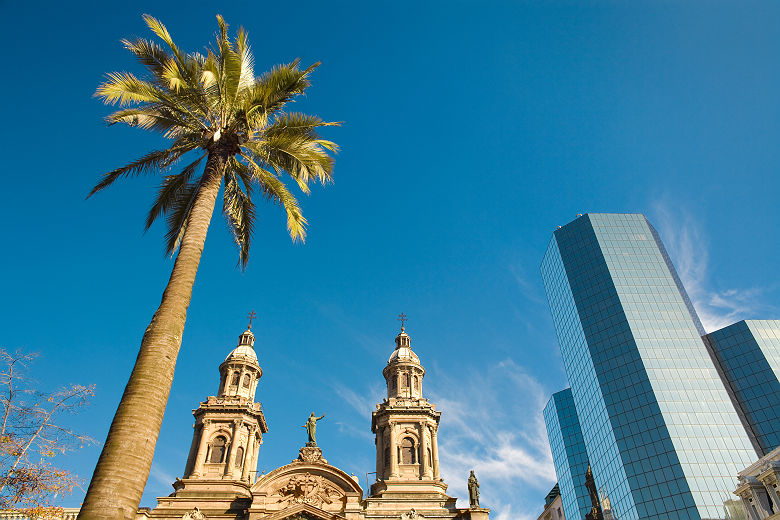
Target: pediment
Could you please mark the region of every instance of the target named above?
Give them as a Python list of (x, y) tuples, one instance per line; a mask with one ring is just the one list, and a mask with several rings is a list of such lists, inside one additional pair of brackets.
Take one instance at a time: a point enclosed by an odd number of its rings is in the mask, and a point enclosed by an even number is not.
[(265, 520), (346, 520), (343, 516), (328, 512), (308, 504), (296, 504), (294, 505), (265, 517)]
[(283, 518), (293, 514), (293, 508), (300, 506), (307, 506), (306, 511), (311, 514), (330, 515), (321, 518), (341, 518), (347, 509), (357, 508), (363, 493), (355, 477), (349, 475), (339, 469), (324, 462), (306, 462), (299, 460), (276, 469), (260, 478), (252, 487), (252, 511), (265, 515), (269, 518), (275, 518), (284, 512)]
[(315, 480), (345, 495), (353, 495), (362, 496), (363, 491), (359, 485), (356, 478), (329, 464), (317, 462), (309, 463), (298, 461), (278, 468), (259, 478), (251, 488), (252, 494), (268, 494), (297, 483), (302, 486), (304, 491), (310, 488)]

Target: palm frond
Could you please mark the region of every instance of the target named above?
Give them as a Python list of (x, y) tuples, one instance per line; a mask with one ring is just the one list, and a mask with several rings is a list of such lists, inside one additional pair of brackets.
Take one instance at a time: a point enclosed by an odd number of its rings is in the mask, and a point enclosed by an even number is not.
[(152, 16), (147, 14), (143, 14), (142, 17), (149, 28), (161, 39), (168, 45), (177, 61), (178, 61), (183, 65), (186, 60), (186, 56), (178, 48), (164, 24)]
[(193, 123), (193, 118), (180, 112), (176, 112), (163, 105), (156, 104), (145, 106), (141, 108), (130, 108), (117, 111), (106, 117), (106, 123), (111, 124), (122, 123), (147, 130), (157, 131), (170, 138), (176, 138), (188, 133), (199, 133), (203, 129)]
[(148, 81), (142, 80), (132, 74), (124, 72), (114, 72), (107, 74), (108, 80), (102, 83), (96, 88), (95, 96), (102, 98), (106, 104), (114, 104), (118, 103), (123, 106), (133, 102), (138, 103), (148, 103), (161, 102), (164, 97), (164, 93), (160, 91), (158, 87)]
[[(303, 137), (311, 139), (320, 139), (316, 129), (329, 126), (340, 126), (342, 122), (327, 122), (323, 121), (318, 117), (294, 112), (281, 115), (275, 119), (271, 125), (269, 125), (265, 132), (266, 135), (281, 135), (293, 137)], [(334, 149), (331, 151), (337, 151), (337, 146), (333, 143), (328, 142)]]
[(193, 174), (200, 163), (206, 157), (206, 153), (199, 158), (186, 166), (183, 169), (179, 174), (166, 176), (163, 181), (159, 189), (156, 199), (147, 216), (145, 226), (145, 230), (149, 229), (158, 217), (170, 211), (183, 190), (187, 187)]
[(298, 67), (301, 60), (297, 59), (290, 63), (275, 66), (269, 71), (260, 76), (247, 94), (247, 103), (246, 110), (248, 116), (253, 116), (256, 112), (260, 115), (276, 113), (282, 109), (285, 104), (293, 100), (296, 96), (304, 93), (305, 89), (310, 86), (309, 75), (321, 62), (317, 62), (303, 71)]
[(246, 161), (248, 165), (242, 165), (249, 168), (252, 178), (258, 185), (265, 198), (280, 203), (286, 213), (287, 219), (287, 229), (293, 241), (301, 240), (301, 242), (305, 242), (307, 220), (302, 214), (300, 207), (296, 198), (287, 188), (283, 182), (267, 170), (261, 167), (247, 155), (242, 154), (242, 158)]
[(166, 254), (171, 256), (176, 252), (187, 229), (190, 215), (202, 183), (203, 175), (197, 181), (191, 182), (178, 191), (177, 196), (173, 201), (167, 214), (166, 223), (168, 229), (166, 235)]
[(236, 43), (236, 48), (241, 60), (241, 69), (239, 85), (239, 89), (242, 90), (246, 89), (252, 86), (255, 82), (254, 71), (254, 62), (250, 47), (248, 43), (248, 33), (241, 27), (240, 27), (237, 34)]
[(145, 39), (138, 38), (131, 41), (123, 38), (121, 42), (125, 48), (134, 54), (140, 63), (144, 65), (154, 75), (158, 77), (162, 75), (166, 63), (171, 59), (171, 55), (156, 43)]
[(107, 187), (119, 178), (124, 176), (154, 173), (152, 172), (163, 170), (173, 164), (185, 153), (195, 147), (184, 145), (175, 145), (167, 149), (152, 151), (139, 159), (103, 175), (101, 179), (90, 192), (87, 196), (87, 198)]
[[(332, 175), (334, 160), (327, 152), (328, 148), (317, 140), (313, 140), (305, 136), (297, 135), (293, 132), (280, 132), (267, 135), (265, 141), (254, 141), (243, 144), (246, 148), (253, 152), (256, 157), (276, 170), (282, 170), (288, 173), (298, 182), (299, 186), (308, 185), (311, 180), (319, 181), (324, 184), (332, 181)], [(335, 143), (325, 141), (326, 145), (335, 147)]]
[(255, 218), (255, 208), (251, 198), (251, 191), (244, 193), (239, 185), (237, 177), (238, 172), (236, 166), (238, 162), (233, 158), (230, 164), (226, 170), (223, 200), (223, 211), (235, 241), (239, 249), (239, 262), (243, 269), (247, 264)]
[(221, 15), (217, 15), (219, 28), (219, 32), (216, 43), (216, 49), (213, 54), (219, 59), (214, 61), (218, 62), (219, 76), (221, 108), (221, 123), (223, 127), (227, 127), (230, 121), (239, 88), (242, 71), (242, 56), (235, 49), (228, 36), (228, 26)]

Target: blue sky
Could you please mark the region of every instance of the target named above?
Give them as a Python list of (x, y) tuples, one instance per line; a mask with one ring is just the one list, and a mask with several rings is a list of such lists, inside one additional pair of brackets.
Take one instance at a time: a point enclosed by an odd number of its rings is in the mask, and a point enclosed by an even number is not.
[[(483, 503), (493, 508), (496, 520), (535, 518), (554, 479), (540, 412), (549, 394), (567, 385), (537, 266), (554, 229), (584, 212), (643, 212), (658, 228), (709, 330), (746, 317), (780, 317), (777, 274), (780, 141), (780, 6), (772, 2), (298, 2), (294, 3), (234, 2), (218, 10), (210, 3), (134, 2), (111, 5), (94, 2), (44, 3), (0, 1), (1, 39), (7, 63), (0, 87), (4, 115), (1, 201), (0, 347), (40, 351), (34, 374), (44, 389), (71, 382), (97, 384), (92, 406), (65, 421), (98, 440), (104, 438), (144, 330), (158, 302), (173, 263), (164, 256), (161, 226), (143, 234), (143, 222), (158, 181), (154, 178), (129, 179), (89, 200), (83, 199), (100, 175), (162, 144), (160, 137), (102, 123), (109, 110), (91, 96), (106, 71), (140, 69), (118, 42), (123, 37), (148, 35), (140, 16), (147, 12), (163, 20), (183, 49), (200, 51), (216, 31), (215, 13), (248, 29), (258, 72), (299, 56), (305, 65), (321, 59), (309, 95), (294, 108), (346, 123), (326, 134), (341, 145), (333, 185), (316, 189), (301, 202), (310, 224), (306, 245), (290, 244), (279, 207), (262, 207), (247, 272), (236, 269), (237, 254), (221, 216), (213, 221), (195, 288), (172, 392), (143, 505), (171, 492), (170, 482), (182, 472), (190, 442), (193, 408), (218, 388), (218, 365), (234, 346), (250, 309), (258, 313), (256, 346), (264, 372), (259, 391), (270, 429), (262, 449), (260, 469), (267, 471), (292, 460), (305, 440), (300, 426), (311, 411), (329, 414), (317, 432), (327, 460), (364, 480), (375, 464), (369, 414), (382, 393), (382, 369), (392, 349), (399, 311), (409, 315), (407, 329), (426, 369), (425, 391), (443, 412), (440, 440), (444, 477), (462, 506), (469, 468), (480, 476)], [(100, 449), (94, 445), (58, 460), (87, 481)], [(61, 503), (77, 506), (84, 494), (79, 490)]]

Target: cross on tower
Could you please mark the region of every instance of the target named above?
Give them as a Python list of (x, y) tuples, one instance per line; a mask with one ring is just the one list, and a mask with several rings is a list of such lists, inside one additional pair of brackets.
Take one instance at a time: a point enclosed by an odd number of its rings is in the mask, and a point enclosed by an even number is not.
[(256, 318), (256, 314), (255, 311), (251, 310), (247, 317), (249, 319), (249, 323), (248, 328), (251, 329), (253, 319)]
[(408, 321), (408, 319), (406, 315), (403, 312), (398, 315), (399, 316), (398, 321), (402, 322), (401, 323), (401, 331), (404, 332), (405, 328), (404, 326), (406, 321)]

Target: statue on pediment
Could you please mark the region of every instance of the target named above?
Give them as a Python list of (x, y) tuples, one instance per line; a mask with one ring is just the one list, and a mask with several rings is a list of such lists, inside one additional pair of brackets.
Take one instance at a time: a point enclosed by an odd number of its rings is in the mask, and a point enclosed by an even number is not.
[(317, 446), (316, 441), (316, 433), (317, 421), (322, 420), (325, 416), (325, 414), (317, 418), (313, 411), (307, 421), (305, 425), (301, 426), (307, 430), (308, 438), (307, 446)]

